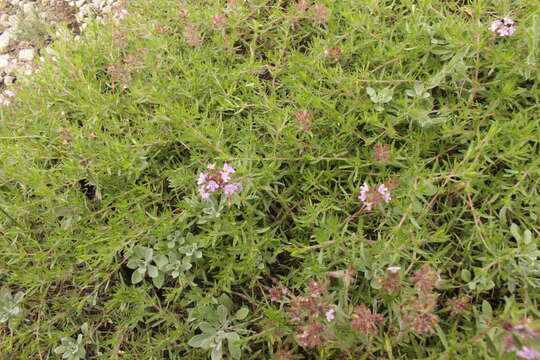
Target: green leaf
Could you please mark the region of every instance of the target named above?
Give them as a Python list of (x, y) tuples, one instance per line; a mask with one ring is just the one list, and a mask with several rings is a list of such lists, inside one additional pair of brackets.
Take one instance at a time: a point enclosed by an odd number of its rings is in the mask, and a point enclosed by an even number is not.
[(234, 308), (235, 307), (233, 302), (230, 297), (226, 294), (222, 294), (219, 299), (219, 302), (225, 306), (230, 313)]
[(511, 234), (512, 234), (515, 239), (519, 242), (521, 241), (521, 237), (520, 233), (519, 228), (515, 223), (512, 223), (510, 227)]
[(490, 336), (486, 336), (484, 337), (485, 339), (487, 344), (488, 350), (489, 351), (491, 356), (496, 357), (498, 357), (499, 353), (496, 346)]
[(145, 248), (147, 247), (143, 248), (144, 258), (144, 259), (148, 262), (152, 260), (154, 250), (151, 248)]
[(241, 357), (241, 349), (239, 345), (234, 341), (230, 341), (229, 339), (228, 344), (228, 346), (229, 352), (232, 358), (235, 359), (240, 359)]
[(228, 309), (224, 306), (225, 305), (220, 304), (217, 309), (217, 312), (218, 320), (220, 323), (224, 323), (226, 320), (229, 313)]
[(247, 307), (243, 307), (237, 311), (234, 316), (234, 318), (238, 320), (242, 320), (246, 318), (249, 312), (249, 310)]
[(466, 282), (470, 282), (471, 280), (471, 272), (467, 269), (462, 269), (461, 274), (461, 276), (462, 280)]
[(160, 272), (158, 272), (158, 274), (154, 279), (153, 277), (153, 282), (154, 286), (158, 288), (158, 289), (162, 287), (164, 282), (164, 274)]
[(530, 244), (532, 240), (532, 234), (530, 230), (528, 229), (526, 229), (523, 233), (523, 243), (526, 245)]
[(491, 307), (490, 303), (485, 300), (483, 300), (482, 305), (482, 312), (485, 317), (491, 318), (493, 313), (492, 307)]
[(139, 264), (139, 260), (135, 258), (130, 258), (127, 263), (127, 267), (131, 269), (135, 269), (138, 268)]
[(156, 266), (152, 265), (149, 265), (147, 269), (148, 273), (148, 274), (151, 278), (155, 278), (157, 277), (159, 272)]
[(198, 348), (208, 349), (210, 348), (214, 338), (214, 336), (210, 334), (203, 333), (203, 334), (193, 336), (188, 342), (188, 345)]
[(216, 347), (214, 347), (211, 353), (211, 359), (214, 360), (221, 360), (223, 355), (223, 353), (222, 342), (218, 343)]
[(227, 338), (227, 340), (230, 342), (234, 342), (240, 340), (240, 336), (235, 332), (228, 332), (223, 335)]
[(389, 88), (385, 88), (381, 90), (379, 94), (379, 99), (380, 97), (381, 102), (386, 103), (391, 101), (393, 97), (393, 90)]
[(161, 269), (168, 264), (168, 259), (165, 255), (161, 254), (159, 254), (154, 257), (154, 261), (158, 267), (160, 269)]
[(204, 333), (215, 335), (217, 331), (216, 328), (209, 323), (207, 322), (201, 322), (198, 326), (200, 330)]
[(143, 277), (143, 275), (137, 270), (132, 273), (131, 280), (132, 284), (136, 284), (142, 281)]
[(59, 346), (54, 349), (54, 353), (56, 354), (65, 353), (68, 349), (68, 347), (63, 345), (61, 345)]

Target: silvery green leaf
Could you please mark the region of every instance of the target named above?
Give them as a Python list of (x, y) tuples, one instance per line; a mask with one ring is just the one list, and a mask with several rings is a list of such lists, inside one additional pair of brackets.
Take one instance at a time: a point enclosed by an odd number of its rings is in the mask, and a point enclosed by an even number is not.
[(393, 90), (389, 88), (385, 88), (381, 90), (379, 94), (379, 97), (382, 103), (387, 103), (391, 101), (393, 97)]
[(135, 246), (133, 250), (134, 254), (135, 254), (140, 258), (144, 258), (145, 256), (145, 248), (141, 246), (137, 245), (138, 246)]
[(224, 337), (230, 342), (234, 342), (239, 340), (240, 338), (240, 336), (235, 332), (228, 332), (224, 334)]
[(133, 258), (128, 260), (127, 267), (131, 269), (135, 269), (139, 267), (139, 260)]
[(530, 230), (528, 229), (526, 229), (523, 233), (523, 243), (527, 245), (531, 243), (532, 239), (532, 234)]
[(237, 311), (234, 316), (235, 319), (240, 320), (244, 320), (247, 316), (249, 312), (249, 310), (247, 307), (243, 307)]
[(240, 359), (241, 357), (241, 350), (239, 345), (234, 341), (229, 340), (228, 342), (228, 346), (229, 352), (232, 358), (235, 359)]
[(148, 269), (148, 275), (152, 278), (154, 278), (158, 276), (158, 271), (157, 267), (153, 265), (149, 265), (147, 271)]
[(215, 335), (217, 331), (216, 328), (209, 323), (207, 322), (201, 322), (198, 326), (200, 330), (204, 333)]
[(143, 276), (139, 271), (135, 271), (132, 273), (131, 280), (132, 284), (136, 284), (142, 281), (143, 277)]
[(68, 352), (68, 347), (63, 345), (60, 345), (54, 349), (54, 353), (56, 354), (65, 353), (67, 350)]
[(229, 310), (224, 305), (220, 304), (217, 309), (218, 320), (222, 323), (224, 323), (226, 320), (229, 313)]
[(152, 259), (154, 250), (151, 248), (144, 248), (144, 259), (148, 262), (150, 262)]
[(512, 234), (515, 239), (519, 242), (521, 241), (521, 235), (519, 229), (519, 227), (514, 223), (512, 223), (510, 227), (511, 234)]
[(14, 296), (14, 300), (16, 304), (20, 303), (23, 299), (25, 294), (23, 292), (19, 292)]
[(159, 272), (157, 276), (154, 278), (153, 279), (153, 283), (158, 289), (162, 287), (164, 282), (164, 274), (160, 272)]
[(369, 87), (367, 87), (366, 90), (367, 94), (371, 97), (372, 101), (376, 98), (376, 92), (373, 88)]
[(158, 267), (159, 268), (161, 268), (168, 264), (168, 259), (165, 255), (161, 254), (159, 254), (155, 256), (154, 261)]
[(223, 355), (222, 342), (219, 342), (213, 349), (211, 353), (211, 359), (214, 360), (221, 360)]
[(461, 272), (461, 278), (466, 282), (470, 282), (471, 280), (471, 274), (469, 270), (465, 269), (464, 268)]
[(209, 349), (211, 345), (214, 338), (214, 336), (210, 334), (204, 333), (193, 337), (188, 341), (188, 345), (198, 348)]

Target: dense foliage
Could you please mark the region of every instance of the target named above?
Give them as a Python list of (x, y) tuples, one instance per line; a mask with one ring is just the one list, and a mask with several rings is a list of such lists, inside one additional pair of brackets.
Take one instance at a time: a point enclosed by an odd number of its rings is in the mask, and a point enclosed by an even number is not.
[(90, 26), (81, 39), (56, 42), (30, 82), (17, 84), (9, 105), (0, 106), (0, 262), (0, 353), (3, 359), (81, 358), (102, 359), (302, 359), (469, 359), (526, 357), (538, 350), (540, 285), (539, 109), (540, 3), (535, 0), (498, 1), (384, 0), (296, 1), (278, 0), (212, 1), (132, 0), (121, 22)]

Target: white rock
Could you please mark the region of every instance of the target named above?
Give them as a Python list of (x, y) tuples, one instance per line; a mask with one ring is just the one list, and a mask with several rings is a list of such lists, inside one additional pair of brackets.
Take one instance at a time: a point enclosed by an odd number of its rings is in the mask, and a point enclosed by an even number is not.
[(23, 11), (25, 14), (29, 14), (35, 11), (34, 4), (32, 3), (25, 3), (22, 5)]
[(4, 84), (8, 85), (9, 84), (13, 83), (15, 79), (15, 77), (10, 75), (8, 75), (4, 77)]
[(19, 19), (20, 18), (16, 15), (10, 15), (8, 19), (8, 22), (13, 29), (12, 29), (14, 32), (16, 28), (17, 30)]
[(7, 54), (3, 55), (0, 55), (0, 71), (7, 67), (9, 64), (9, 55)]
[(27, 49), (24, 49), (20, 50), (19, 55), (19, 59), (23, 61), (29, 61), (33, 60), (35, 52), (35, 50), (31, 48)]
[(0, 17), (0, 25), (5, 26), (9, 26), (9, 15), (7, 14), (1, 14)]
[(0, 53), (4, 53), (9, 47), (11, 43), (13, 37), (10, 31), (6, 30), (1, 36), (0, 34)]

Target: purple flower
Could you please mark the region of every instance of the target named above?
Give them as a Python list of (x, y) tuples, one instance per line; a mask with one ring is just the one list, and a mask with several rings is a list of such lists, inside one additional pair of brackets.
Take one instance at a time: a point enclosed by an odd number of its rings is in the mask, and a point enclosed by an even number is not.
[(360, 193), (359, 199), (364, 202), (367, 200), (367, 194), (369, 191), (369, 186), (365, 183), (361, 186), (360, 191), (361, 189), (361, 195)]
[(222, 172), (225, 173), (235, 173), (235, 169), (226, 163), (223, 166)]
[(236, 172), (234, 168), (225, 162), (221, 171), (216, 170), (216, 164), (208, 164), (207, 167), (209, 171), (200, 173), (197, 181), (199, 194), (204, 200), (208, 200), (210, 198), (210, 194), (222, 189), (225, 194), (229, 196), (242, 190), (243, 186), (239, 183), (234, 183), (230, 184), (231, 176), (229, 175)]
[(378, 193), (382, 195), (385, 202), (388, 203), (391, 199), (391, 197), (388, 191), (388, 188), (383, 184), (381, 184), (378, 188)]
[(516, 29), (514, 20), (513, 20), (509, 18), (504, 18), (493, 21), (490, 27), (491, 31), (496, 33), (497, 36), (501, 37), (506, 36), (510, 36), (514, 33)]
[(220, 185), (215, 181), (211, 180), (212, 181), (209, 181), (205, 188), (211, 192), (215, 192), (218, 188), (219, 190)]
[(225, 185), (223, 189), (226, 194), (230, 196), (231, 195), (242, 190), (243, 188), (243, 186), (239, 183), (231, 183), (233, 184), (229, 184)]
[(197, 183), (199, 185), (201, 185), (205, 183), (207, 179), (208, 175), (208, 173), (201, 173), (199, 176)]
[(325, 312), (325, 316), (327, 321), (330, 322), (335, 318), (335, 309), (332, 308)]
[(371, 188), (365, 183), (361, 186), (360, 191), (359, 200), (361, 200), (366, 207), (369, 212), (374, 204), (378, 204), (383, 201), (387, 203), (391, 200), (391, 195), (390, 197), (389, 191), (385, 184), (381, 184), (375, 191), (375, 188)]
[(226, 183), (231, 179), (230, 174), (235, 173), (235, 169), (226, 163), (225, 163), (221, 172), (220, 171), (220, 175), (223, 181)]
[(209, 199), (210, 195), (209, 193), (205, 191), (204, 187), (200, 187), (199, 190), (199, 195), (200, 195), (202, 199), (207, 200)]
[(517, 351), (516, 350), (516, 355), (521, 358), (526, 359), (540, 359), (540, 352), (539, 352), (534, 349), (526, 346), (521, 349)]

